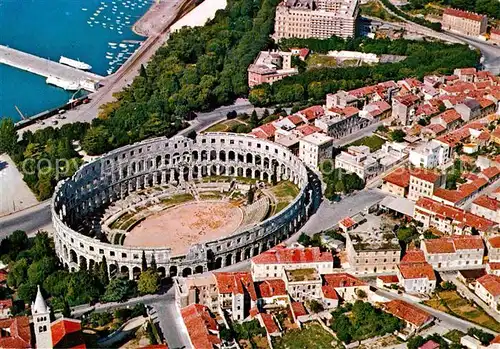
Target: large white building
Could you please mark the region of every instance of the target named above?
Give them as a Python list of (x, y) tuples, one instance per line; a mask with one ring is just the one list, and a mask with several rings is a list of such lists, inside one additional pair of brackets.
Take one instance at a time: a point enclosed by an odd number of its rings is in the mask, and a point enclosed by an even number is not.
[(426, 262), (424, 253), (420, 250), (409, 250), (402, 259), (398, 269), (397, 275), (399, 282), (406, 292), (412, 294), (427, 294), (433, 292), (436, 286), (436, 277), (432, 266)]
[(499, 305), (500, 307), (500, 276), (488, 274), (476, 279), (475, 290), (476, 295), (480, 298), (486, 303), (494, 310), (497, 312), (500, 312)]
[(422, 242), (422, 248), (427, 262), (431, 264), (433, 268), (440, 271), (445, 270), (452, 270), (474, 268), (482, 267), (484, 252), (484, 246), (482, 238), (477, 235), (453, 235), (453, 236), (434, 239), (427, 239)]
[(302, 269), (317, 269), (320, 275), (333, 272), (333, 255), (329, 252), (321, 252), (319, 248), (315, 247), (309, 248), (299, 247), (287, 248), (281, 245), (275, 247), (260, 254), (251, 259), (251, 271), (255, 281), (263, 280), (271, 278), (279, 278), (283, 279), (285, 275), (285, 270)]
[(329, 38), (334, 35), (346, 38), (354, 36), (355, 32), (356, 19), (359, 12), (359, 7), (358, 0), (286, 0), (279, 4), (276, 10), (275, 21), (275, 32), (274, 36), (277, 40), (294, 37), (301, 38)]
[(299, 141), (299, 158), (309, 167), (314, 170), (319, 170), (321, 164), (323, 160), (332, 158), (333, 150), (333, 138), (321, 133), (317, 132), (306, 136)]
[(446, 164), (450, 161), (451, 157), (452, 149), (447, 145), (441, 142), (435, 140), (431, 140), (430, 142), (425, 143), (410, 151), (409, 158), (410, 163), (415, 167), (428, 168), (435, 168)]

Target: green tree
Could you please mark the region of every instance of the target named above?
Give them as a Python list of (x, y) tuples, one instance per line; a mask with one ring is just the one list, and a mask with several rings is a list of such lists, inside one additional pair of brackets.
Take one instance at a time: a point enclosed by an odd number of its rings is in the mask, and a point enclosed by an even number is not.
[(155, 273), (157, 273), (157, 266), (154, 254), (153, 253), (151, 260), (150, 266), (151, 270)]
[(39, 260), (32, 263), (29, 267), (27, 272), (29, 284), (30, 283), (33, 285), (42, 285), (49, 275), (56, 271), (56, 262), (53, 257), (48, 257), (46, 256)]
[(148, 270), (146, 271), (141, 273), (139, 277), (138, 284), (137, 286), (140, 293), (143, 294), (153, 294), (159, 291), (160, 281), (158, 274), (152, 271), (153, 270)]
[(142, 268), (142, 272), (144, 272), (148, 269), (147, 265), (146, 254), (145, 256), (145, 252), (143, 249), (142, 253), (141, 264)]
[(137, 286), (135, 282), (131, 280), (124, 278), (115, 278), (110, 280), (109, 284), (106, 287), (104, 295), (101, 298), (102, 301), (109, 302), (121, 302), (133, 297), (137, 294)]
[(99, 264), (98, 273), (98, 277), (102, 285), (106, 286), (109, 282), (108, 266), (107, 264), (106, 257), (103, 255), (101, 263)]
[(390, 134), (391, 139), (395, 142), (403, 142), (405, 137), (406, 137), (406, 133), (402, 130), (400, 129), (396, 129), (398, 130), (393, 130)]
[(37, 286), (32, 284), (28, 282), (26, 283), (21, 284), (17, 290), (17, 297), (27, 303), (29, 304), (35, 299), (37, 290)]
[(13, 120), (10, 118), (2, 118), (0, 121), (0, 153), (6, 152), (4, 153), (12, 154), (17, 145), (17, 134)]
[(17, 261), (9, 268), (9, 272), (7, 278), (7, 284), (11, 287), (18, 288), (19, 286), (27, 281), (27, 277), (28, 263), (27, 259), (23, 258)]
[(313, 313), (318, 313), (324, 310), (324, 308), (322, 304), (317, 301), (313, 299), (314, 300), (309, 301), (309, 307)]

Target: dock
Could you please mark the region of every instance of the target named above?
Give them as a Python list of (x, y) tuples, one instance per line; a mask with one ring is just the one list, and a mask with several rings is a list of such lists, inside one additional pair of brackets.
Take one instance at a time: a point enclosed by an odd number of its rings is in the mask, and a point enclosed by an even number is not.
[(104, 77), (90, 72), (84, 71), (47, 59), (43, 58), (24, 52), (2, 45), (0, 45), (0, 64), (4, 64), (35, 74), (42, 76), (46, 78), (51, 77), (55, 77), (64, 80), (79, 83), (81, 88), (94, 93), (101, 81), (104, 80)]

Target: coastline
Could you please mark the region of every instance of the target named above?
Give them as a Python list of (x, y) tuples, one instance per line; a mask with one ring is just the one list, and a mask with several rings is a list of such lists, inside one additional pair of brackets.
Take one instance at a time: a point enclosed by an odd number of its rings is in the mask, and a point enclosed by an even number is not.
[(164, 0), (155, 0), (155, 1), (144, 14), (144, 15), (137, 20), (133, 25), (131, 29), (136, 34), (147, 38), (153, 35), (160, 33), (168, 23), (170, 19), (168, 15), (172, 13), (172, 7), (170, 3)]

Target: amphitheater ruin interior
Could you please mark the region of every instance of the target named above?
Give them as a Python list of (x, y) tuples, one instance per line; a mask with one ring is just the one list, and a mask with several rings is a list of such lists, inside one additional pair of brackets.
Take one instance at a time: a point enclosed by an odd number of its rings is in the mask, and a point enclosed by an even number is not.
[(59, 183), (52, 200), (52, 216), (55, 229), (54, 240), (58, 256), (67, 269), (91, 268), (105, 259), (110, 275), (122, 274), (134, 279), (140, 274), (144, 254), (148, 264), (154, 259), (160, 273), (172, 276), (200, 273), (230, 265), (257, 255), (287, 238), (299, 228), (315, 210), (317, 206), (311, 198), (311, 188), (308, 171), (301, 161), (286, 148), (272, 142), (245, 135), (225, 133), (205, 133), (193, 139), (178, 136), (171, 138), (155, 138), (118, 149), (86, 164), (70, 178)]

